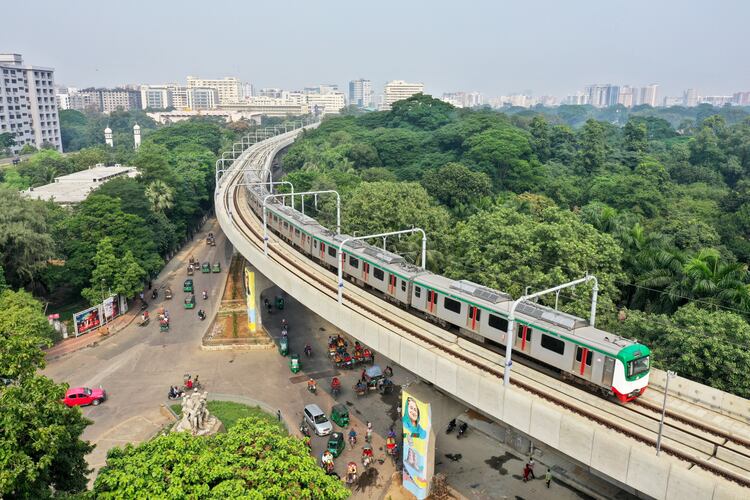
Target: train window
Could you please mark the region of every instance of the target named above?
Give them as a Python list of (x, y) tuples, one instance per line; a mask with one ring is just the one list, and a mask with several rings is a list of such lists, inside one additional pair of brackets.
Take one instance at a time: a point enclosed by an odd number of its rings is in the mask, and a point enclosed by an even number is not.
[(632, 377), (641, 373), (649, 371), (649, 358), (647, 355), (646, 357), (634, 360), (628, 362), (628, 377)]
[[(478, 322), (480, 320), (481, 316), (481, 310), (478, 308), (474, 306), (470, 306), (469, 309), (469, 317), (470, 319), (474, 319)], [(476, 314), (475, 318), (474, 314)]]
[(286, 230), (289, 226), (288, 222), (284, 221), (283, 224), (283, 226)]
[(407, 287), (406, 286), (406, 281), (402, 280), (401, 283), (401, 289), (404, 293), (405, 292)]
[(546, 349), (554, 352), (558, 354), (563, 355), (565, 350), (565, 343), (561, 340), (557, 338), (547, 335), (543, 334), (541, 341), (541, 346)]
[(349, 258), (349, 262), (350, 266), (354, 268), (358, 268), (359, 266), (359, 260), (351, 256)]
[(444, 300), (444, 308), (455, 313), (460, 314), (461, 310), (461, 303), (455, 300), (445, 297)]
[(377, 279), (381, 281), (385, 280), (384, 279), (384, 274), (383, 270), (377, 268), (373, 268), (373, 276)]
[(531, 341), (533, 329), (525, 325), (519, 324), (518, 325), (516, 329), (517, 333), (517, 338), (520, 340), (524, 339), (523, 338), (523, 329), (526, 328), (526, 341), (529, 342)]
[(317, 240), (314, 240), (313, 243), (314, 248), (317, 248), (318, 244)]
[(338, 250), (334, 247), (330, 247), (330, 245), (328, 249), (328, 254), (332, 257), (336, 257), (337, 251)]
[(501, 331), (506, 332), (508, 327), (508, 321), (496, 315), (490, 314), (488, 323), (490, 327), (494, 328)]
[(300, 230), (296, 228), (295, 229), (295, 235), (299, 236), (300, 234)]
[(415, 297), (419, 298), (421, 295), (421, 287), (415, 285), (414, 292)]
[[(593, 354), (594, 353), (590, 350), (587, 351), (586, 361), (586, 365), (591, 366), (592, 364)], [(576, 361), (579, 362), (581, 361), (582, 357), (583, 348), (579, 346), (576, 349)]]

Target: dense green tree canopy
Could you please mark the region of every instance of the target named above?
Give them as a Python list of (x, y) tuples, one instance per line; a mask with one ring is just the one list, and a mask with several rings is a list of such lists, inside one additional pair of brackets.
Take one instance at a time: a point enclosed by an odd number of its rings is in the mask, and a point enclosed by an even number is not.
[(227, 433), (206, 437), (194, 437), (186, 433), (173, 433), (155, 438), (136, 447), (129, 445), (123, 449), (115, 448), (108, 453), (107, 464), (99, 473), (94, 488), (97, 498), (108, 499), (180, 497), (200, 499), (209, 498), (290, 499), (343, 499), (349, 496), (349, 491), (341, 481), (324, 473), (301, 440), (285, 435), (279, 426), (259, 418), (246, 418), (238, 421)]

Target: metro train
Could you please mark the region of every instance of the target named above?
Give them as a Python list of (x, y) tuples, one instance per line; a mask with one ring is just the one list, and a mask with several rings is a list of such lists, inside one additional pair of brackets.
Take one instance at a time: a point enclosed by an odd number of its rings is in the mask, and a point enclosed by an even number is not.
[[(358, 240), (352, 240), (343, 245), (343, 275), (351, 282), (422, 316), (428, 320), (484, 344), (504, 348), (510, 307), (513, 301), (510, 295), (466, 280), (452, 280), (406, 262), (403, 257)], [(556, 370), (561, 376), (592, 388), (606, 396), (615, 396), (622, 402), (632, 401), (644, 392), (648, 384), (651, 351), (646, 346), (593, 327), (587, 320), (532, 302), (523, 302), (516, 309), (516, 331), (512, 347), (514, 351)], [(309, 217), (275, 199), (269, 199), (265, 206), (268, 228), (301, 253), (336, 273), (338, 246), (348, 235), (334, 233)], [(262, 219), (264, 198), (269, 192), (263, 185), (247, 187), (249, 207)], [(245, 177), (252, 176), (258, 182), (257, 174), (247, 173)]]

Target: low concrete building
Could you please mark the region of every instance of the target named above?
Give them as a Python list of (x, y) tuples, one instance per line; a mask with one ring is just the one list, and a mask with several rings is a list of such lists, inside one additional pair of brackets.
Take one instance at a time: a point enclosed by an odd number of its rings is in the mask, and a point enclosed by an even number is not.
[(151, 112), (146, 114), (155, 121), (161, 124), (166, 124), (175, 123), (197, 117), (219, 117), (225, 120), (225, 122), (232, 122), (244, 119), (259, 124), (261, 123), (261, 113), (236, 110), (200, 110), (180, 111), (176, 110), (168, 112)]
[(98, 164), (88, 169), (55, 178), (55, 182), (23, 191), (22, 195), (28, 198), (54, 202), (63, 205), (73, 205), (84, 201), (91, 192), (110, 180), (119, 177), (135, 177), (139, 175), (135, 167), (128, 167), (117, 164), (110, 167)]

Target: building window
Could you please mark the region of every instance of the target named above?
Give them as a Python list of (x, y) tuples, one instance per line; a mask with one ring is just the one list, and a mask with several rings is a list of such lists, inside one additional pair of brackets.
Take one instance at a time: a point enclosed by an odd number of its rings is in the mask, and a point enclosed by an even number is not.
[(445, 297), (444, 300), (444, 308), (455, 313), (460, 314), (461, 310), (461, 303), (455, 300)]
[(415, 285), (414, 292), (415, 297), (419, 298), (421, 295), (421, 287)]
[(546, 349), (556, 353), (560, 355), (564, 354), (565, 347), (565, 343), (561, 340), (557, 338), (544, 334), (543, 333), (541, 341), (541, 346)]
[(360, 268), (359, 267), (359, 263), (358, 259), (351, 256), (349, 258), (349, 262), (350, 266), (356, 269)]
[(384, 271), (378, 268), (373, 268), (373, 276), (377, 279), (381, 281), (385, 280), (384, 279)]
[[(583, 347), (577, 346), (576, 351), (576, 362), (580, 362), (582, 358)], [(590, 350), (587, 351), (586, 360), (586, 365), (591, 366), (592, 364), (593, 352)]]

